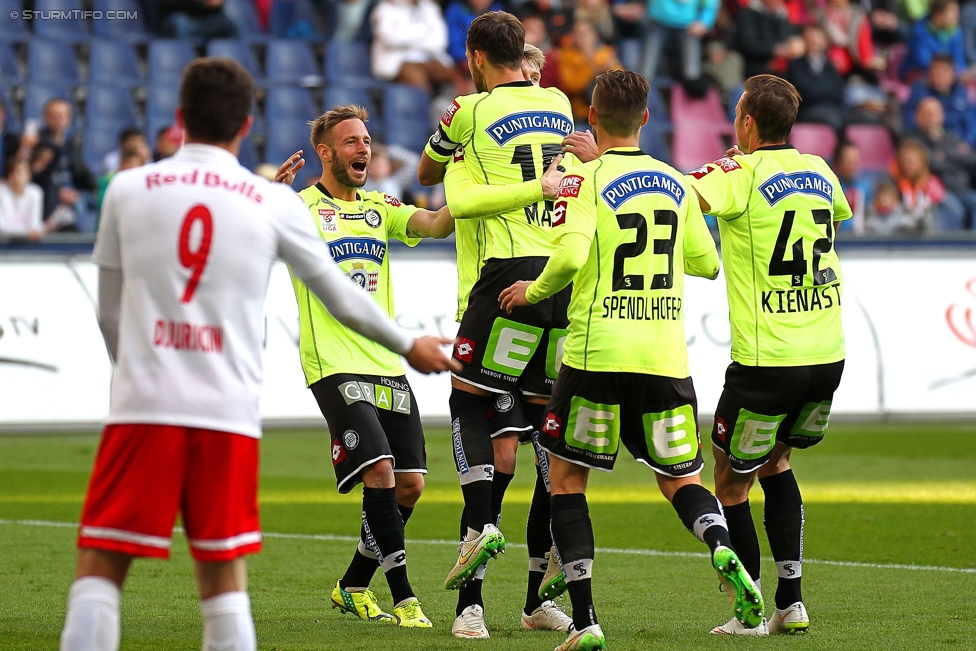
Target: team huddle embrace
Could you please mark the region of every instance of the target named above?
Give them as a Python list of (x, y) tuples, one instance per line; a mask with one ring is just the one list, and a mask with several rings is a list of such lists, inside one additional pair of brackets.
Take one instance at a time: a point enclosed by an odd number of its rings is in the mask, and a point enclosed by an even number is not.
[[(687, 176), (640, 151), (638, 133), (647, 120), (648, 81), (634, 72), (612, 71), (598, 76), (588, 116), (593, 135), (574, 131), (570, 102), (560, 90), (536, 85), (545, 57), (524, 42), (524, 28), (511, 14), (490, 11), (474, 20), (467, 36), (467, 60), (477, 93), (456, 98), (431, 136), (417, 171), (421, 184), (444, 183), (447, 205), (437, 211), (422, 210), (381, 192), (364, 192), (371, 158), (367, 111), (358, 106), (336, 107), (310, 122), (310, 142), (323, 170), (319, 182), (296, 194), (288, 187), (305, 161), (301, 150), (283, 163), (273, 184), (240, 167), (235, 156), (252, 123), (253, 81), (240, 65), (225, 59), (198, 59), (184, 71), (177, 117), (188, 141), (171, 160), (117, 174), (107, 192), (93, 259), (99, 267), (99, 323), (115, 366), (110, 410), (81, 518), (78, 563), (61, 640), (62, 651), (118, 649), (120, 593), (133, 557), (168, 557), (173, 521), (181, 513), (194, 562), (203, 618), (203, 650), (256, 650), (244, 557), (261, 549), (257, 496), (262, 309), (271, 266), (277, 258), (289, 264), (300, 316), (300, 355), (306, 381), (329, 425), (331, 460), (341, 494), (362, 486), (360, 541), (329, 595), (334, 609), (381, 625), (432, 628), (407, 575), (406, 526), (423, 493), (427, 462), (423, 426), (401, 359), (422, 373), (451, 372), (452, 450), (462, 494), (456, 562), (445, 570), (444, 587), (459, 594), (451, 633), (460, 639), (491, 637), (483, 594), (493, 559), (507, 547), (500, 516), (520, 443), (533, 446), (536, 477), (526, 528), (528, 558), (522, 628), (566, 635), (555, 651), (608, 649), (593, 598), (595, 539), (585, 492), (590, 469), (612, 471), (622, 446), (651, 472), (685, 528), (701, 541), (732, 602), (732, 618), (710, 633), (753, 636), (803, 632), (811, 625), (802, 594), (803, 503), (790, 463), (791, 452), (822, 441), (846, 357), (841, 322), (842, 272), (833, 244), (837, 223), (852, 216), (836, 177), (822, 160), (786, 145), (801, 99), (789, 82), (766, 74), (748, 79), (735, 112), (736, 148)], [(454, 341), (412, 336), (395, 325), (387, 247), (392, 237), (410, 245), (454, 233), (458, 258), (458, 334)], [(702, 485), (703, 451), (683, 323), (684, 276), (716, 277), (726, 271), (733, 352), (711, 431), (716, 493)], [(764, 495), (764, 525), (778, 573), (773, 607), (762, 600), (759, 548), (748, 495), (757, 476)], [(388, 583), (393, 604), (381, 604), (369, 587), (379, 569)], [(822, 297), (818, 309), (774, 309), (800, 303), (800, 295)], [(720, 257), (703, 214), (716, 216), (723, 250)], [(147, 182), (151, 179), (211, 178), (220, 184)], [(568, 592), (571, 614), (555, 602)]]

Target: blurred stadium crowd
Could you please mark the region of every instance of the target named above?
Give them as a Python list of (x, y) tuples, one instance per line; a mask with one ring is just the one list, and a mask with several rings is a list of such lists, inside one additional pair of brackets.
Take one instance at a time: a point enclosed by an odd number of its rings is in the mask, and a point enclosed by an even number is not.
[[(183, 137), (173, 120), (182, 68), (197, 55), (230, 56), (245, 65), (258, 81), (254, 128), (241, 149), (241, 163), (252, 169), (272, 169), (299, 148), (308, 150), (308, 121), (334, 105), (358, 103), (369, 109), (375, 146), (369, 188), (381, 189), (421, 205), (436, 206), (443, 198), (415, 184), (415, 171), (420, 152), (438, 117), (456, 95), (474, 92), (466, 67), (464, 41), (467, 26), (479, 13), (503, 8), (518, 15), (526, 28), (526, 39), (547, 54), (541, 85), (559, 87), (570, 97), (579, 128), (583, 130), (594, 76), (620, 67), (637, 70), (652, 80), (649, 123), (642, 133), (642, 148), (685, 172), (724, 155), (733, 135), (732, 120), (745, 77), (770, 71), (788, 78), (805, 98), (791, 140), (799, 149), (826, 157), (840, 178), (856, 215), (847, 227), (855, 234), (916, 234), (974, 229), (976, 211), (976, 0), (819, 0), (265, 0), (0, 0), (0, 167), (0, 238), (40, 239), (50, 231), (95, 231), (99, 199), (113, 173), (173, 154)], [(297, 181), (298, 188), (315, 182), (320, 167), (312, 160)]]

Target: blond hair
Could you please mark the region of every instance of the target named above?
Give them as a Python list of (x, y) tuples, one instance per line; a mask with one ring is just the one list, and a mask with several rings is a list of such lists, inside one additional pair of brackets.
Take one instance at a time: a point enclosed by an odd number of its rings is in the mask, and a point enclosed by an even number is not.
[(331, 146), (331, 132), (338, 124), (349, 119), (358, 119), (365, 123), (369, 120), (369, 113), (364, 107), (357, 105), (347, 105), (345, 106), (337, 106), (307, 124), (311, 127), (311, 141), (314, 146), (328, 142)]
[(540, 71), (544, 69), (546, 61), (545, 56), (541, 49), (534, 45), (527, 43), (524, 46), (523, 57), (523, 61), (527, 62), (532, 65)]

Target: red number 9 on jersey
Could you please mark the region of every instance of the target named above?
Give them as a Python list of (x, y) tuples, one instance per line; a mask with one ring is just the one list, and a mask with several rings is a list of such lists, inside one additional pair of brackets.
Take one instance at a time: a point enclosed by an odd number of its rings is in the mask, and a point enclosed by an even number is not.
[[(182, 266), (191, 270), (192, 274), (187, 283), (182, 299), (183, 304), (191, 301), (206, 265), (210, 251), (213, 228), (212, 214), (205, 205), (196, 205), (189, 210), (182, 224), (179, 242), (179, 256)], [(197, 249), (191, 251), (190, 244), (191, 232), (197, 222), (201, 223), (202, 231)]]

